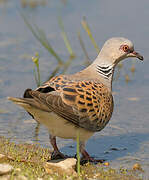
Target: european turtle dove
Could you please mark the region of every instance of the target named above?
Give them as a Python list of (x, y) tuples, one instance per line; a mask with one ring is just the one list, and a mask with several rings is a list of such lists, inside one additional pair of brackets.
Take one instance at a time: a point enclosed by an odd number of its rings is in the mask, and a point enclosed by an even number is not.
[(80, 152), (82, 153), (82, 157), (88, 161), (97, 161), (91, 158), (85, 149), (85, 143), (95, 132), (100, 131), (104, 128), (109, 121), (112, 115), (113, 109), (112, 84), (113, 75), (115, 67), (120, 61), (126, 58), (133, 57), (143, 60), (143, 56), (138, 53), (134, 51), (134, 48), (132, 42), (124, 38), (119, 37), (117, 38), (112, 38), (106, 41), (104, 45), (99, 54), (92, 64), (85, 69), (81, 71), (71, 75), (61, 75), (54, 77), (35, 90), (27, 89), (24, 94), (24, 98), (17, 98), (9, 97), (8, 99), (21, 106), (36, 120), (41, 123), (45, 125), (48, 129), (50, 133), (50, 140), (52, 145), (54, 149), (54, 156), (58, 155), (61, 157), (65, 157), (59, 150), (56, 143), (56, 136), (63, 138), (72, 139), (76, 140), (78, 130), (80, 134)]

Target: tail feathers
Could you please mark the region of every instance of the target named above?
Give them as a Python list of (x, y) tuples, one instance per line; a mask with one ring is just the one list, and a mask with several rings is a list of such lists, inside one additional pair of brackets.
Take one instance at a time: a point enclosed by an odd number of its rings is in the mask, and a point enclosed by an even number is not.
[(31, 105), (33, 103), (33, 99), (25, 98), (20, 98), (8, 97), (8, 101), (9, 100), (13, 102), (18, 105), (23, 106), (23, 107), (27, 105)]
[(8, 101), (9, 100), (20, 106), (21, 106), (29, 112), (30, 112), (30, 109), (34, 109), (32, 108), (38, 109), (49, 112), (50, 111), (51, 113), (51, 111), (48, 106), (47, 106), (40, 101), (39, 99), (29, 98), (20, 98), (8, 97)]

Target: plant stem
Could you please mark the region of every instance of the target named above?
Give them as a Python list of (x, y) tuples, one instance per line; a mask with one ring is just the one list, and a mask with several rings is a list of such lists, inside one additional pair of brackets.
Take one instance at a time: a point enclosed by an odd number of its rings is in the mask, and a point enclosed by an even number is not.
[(94, 39), (88, 24), (85, 17), (84, 17), (81, 23), (83, 27), (87, 33), (91, 41), (97, 52), (98, 54), (100, 50), (95, 40), (96, 39)]
[(81, 37), (80, 32), (78, 32), (78, 38), (82, 49), (84, 53), (86, 58), (85, 61), (85, 65), (89, 65), (90, 64), (90, 60), (87, 52), (85, 46)]
[(80, 142), (79, 137), (80, 139), (80, 134), (78, 130), (77, 135), (77, 172), (80, 177)]
[(62, 20), (60, 16), (58, 19), (58, 20), (60, 28), (61, 28), (62, 34), (63, 39), (66, 47), (70, 55), (70, 56), (74, 58), (75, 56), (75, 54), (72, 49), (70, 43), (68, 39), (68, 37), (64, 29), (63, 21)]
[(47, 39), (47, 38), (45, 34), (42, 30), (38, 28), (38, 26), (34, 24), (33, 26), (27, 19), (25, 15), (21, 12), (20, 13), (25, 23), (35, 37), (48, 51), (49, 53), (55, 57), (59, 64), (63, 64), (63, 62), (61, 58), (60, 58), (56, 52), (52, 47), (48, 40)]

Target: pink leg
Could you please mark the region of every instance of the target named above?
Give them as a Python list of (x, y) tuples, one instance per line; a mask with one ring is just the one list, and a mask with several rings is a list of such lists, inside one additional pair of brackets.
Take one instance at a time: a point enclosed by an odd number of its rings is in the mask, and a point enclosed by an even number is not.
[(56, 137), (51, 135), (50, 136), (50, 141), (52, 146), (54, 150), (52, 154), (51, 155), (51, 160), (58, 159), (63, 159), (67, 157), (68, 156), (66, 156), (60, 152), (57, 146), (56, 141)]
[[(100, 163), (98, 162), (102, 163), (105, 161), (100, 159), (98, 160), (97, 160), (91, 157), (90, 156), (86, 150), (85, 149), (85, 143), (84, 142), (80, 142), (80, 151), (82, 155), (82, 162), (83, 164), (86, 163), (87, 162)], [(83, 162), (84, 162), (84, 163), (83, 163)]]

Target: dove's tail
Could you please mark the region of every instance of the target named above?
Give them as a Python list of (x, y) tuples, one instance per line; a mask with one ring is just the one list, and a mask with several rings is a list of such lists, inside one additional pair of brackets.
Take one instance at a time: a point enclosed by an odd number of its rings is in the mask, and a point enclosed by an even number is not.
[(33, 101), (33, 99), (27, 98), (20, 98), (8, 97), (8, 101), (9, 100), (15, 103), (16, 104), (21, 106), (25, 108), (27, 106), (28, 106), (32, 105)]

